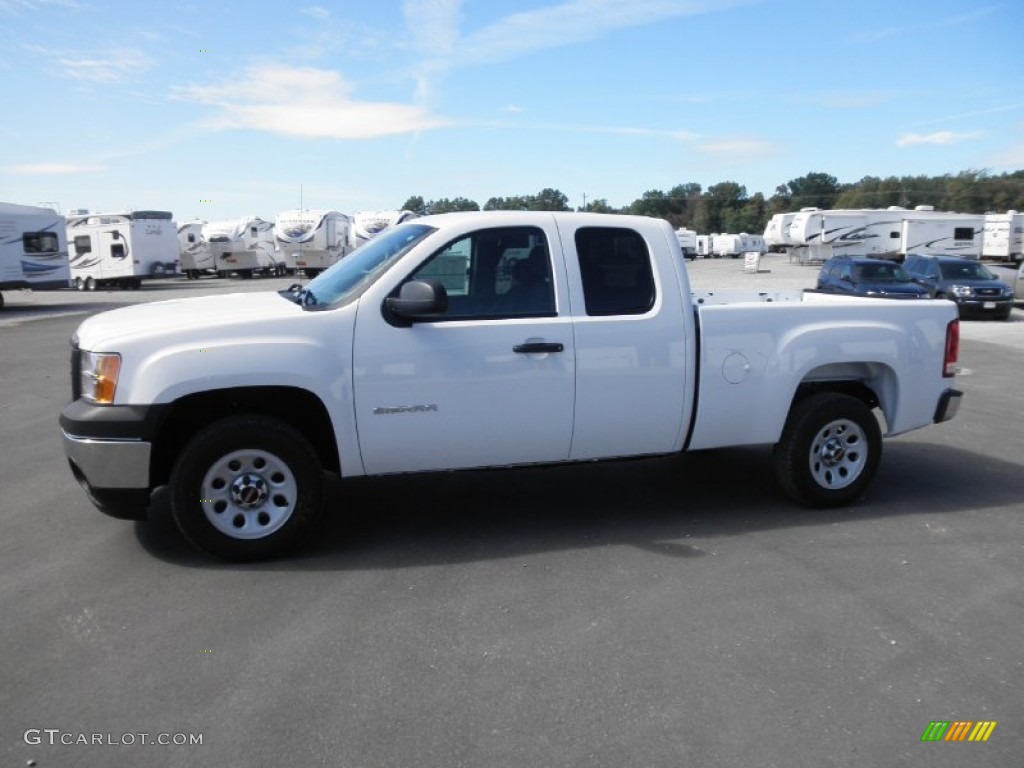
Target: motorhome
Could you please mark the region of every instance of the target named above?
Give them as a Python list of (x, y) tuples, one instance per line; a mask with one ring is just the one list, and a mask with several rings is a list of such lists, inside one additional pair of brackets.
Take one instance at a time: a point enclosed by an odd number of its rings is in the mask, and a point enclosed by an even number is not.
[(387, 228), (417, 217), (416, 213), (406, 210), (379, 210), (377, 211), (364, 211), (355, 213), (352, 219), (351, 238), (351, 243), (354, 248), (368, 241)]
[(1024, 257), (1024, 214), (1011, 209), (1004, 214), (994, 213), (985, 213), (982, 240), (982, 258), (1020, 263)]
[[(69, 286), (70, 270), (66, 237), (66, 219), (51, 208), (0, 203), (0, 290), (28, 288), (39, 289), (65, 288)], [(0, 309), (5, 303), (0, 293)]]
[(803, 262), (822, 262), (834, 255), (863, 256), (901, 260), (909, 253), (956, 255), (969, 258), (980, 258), (984, 219), (982, 215), (937, 211), (931, 206), (918, 206), (913, 209), (891, 206), (885, 209), (848, 209), (803, 211), (794, 216), (789, 228), (789, 236), (792, 242), (791, 255)]
[(177, 232), (170, 211), (134, 210), (106, 213), (91, 213), (78, 209), (67, 216), (67, 239), (69, 250), (72, 284), (80, 290), (94, 290), (99, 287), (139, 288), (142, 280), (174, 274), (179, 256)]
[(256, 216), (244, 216), (239, 218), (211, 221), (203, 226), (202, 231), (212, 250), (218, 275), (224, 276), (232, 272), (243, 278), (251, 278), (254, 274), (279, 275), (284, 274), (284, 263), (274, 246), (273, 222), (264, 220)]
[(743, 254), (753, 252), (763, 254), (767, 250), (764, 237), (760, 235), (754, 235), (746, 233), (730, 234), (725, 233), (713, 235), (711, 245), (712, 256), (738, 258)]
[(279, 259), (283, 260), (286, 269), (291, 273), (301, 269), (311, 278), (340, 260), (354, 247), (351, 238), (351, 220), (344, 214), (334, 210), (306, 210), (294, 209), (280, 212), (275, 219), (273, 231)]
[(674, 231), (685, 258), (691, 260), (695, 259), (697, 255), (697, 234), (695, 230), (691, 230), (684, 227), (680, 227)]
[(204, 274), (213, 274), (215, 270), (215, 263), (212, 250), (209, 243), (203, 235), (203, 227), (207, 222), (199, 219), (177, 225), (179, 247), (179, 259), (180, 271), (189, 279), (197, 279)]

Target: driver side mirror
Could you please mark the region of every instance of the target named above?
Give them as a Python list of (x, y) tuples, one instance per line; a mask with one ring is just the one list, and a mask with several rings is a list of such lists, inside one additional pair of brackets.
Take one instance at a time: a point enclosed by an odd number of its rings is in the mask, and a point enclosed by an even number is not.
[(385, 299), (382, 309), (385, 320), (396, 327), (409, 327), (415, 322), (434, 320), (443, 315), (448, 309), (448, 298), (446, 290), (442, 284), (436, 281), (412, 281), (401, 285), (398, 297), (389, 297)]

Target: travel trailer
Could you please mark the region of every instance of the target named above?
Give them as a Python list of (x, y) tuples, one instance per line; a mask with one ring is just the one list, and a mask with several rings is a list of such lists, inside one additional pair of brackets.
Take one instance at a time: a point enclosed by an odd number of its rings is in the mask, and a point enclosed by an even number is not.
[(803, 211), (795, 215), (788, 231), (792, 244), (791, 257), (796, 256), (801, 261), (824, 261), (834, 255), (863, 256), (901, 260), (909, 253), (956, 255), (971, 258), (980, 258), (984, 215), (937, 211), (930, 206), (918, 206), (913, 209), (891, 206), (885, 209), (854, 209)]
[(711, 250), (713, 257), (724, 257), (737, 258), (746, 253), (755, 252), (763, 254), (767, 250), (764, 237), (760, 235), (752, 235), (747, 233), (731, 234), (724, 233), (712, 235)]
[(698, 258), (708, 258), (712, 257), (712, 251), (711, 247), (715, 234), (709, 235), (697, 235), (696, 240), (696, 254)]
[(246, 216), (238, 218), (208, 222), (201, 230), (209, 244), (214, 257), (217, 274), (223, 276), (233, 272), (243, 278), (251, 278), (254, 274), (277, 275), (284, 274), (284, 264), (274, 246), (273, 222), (266, 221), (256, 216)]
[(276, 217), (273, 230), (278, 256), (290, 274), (302, 269), (308, 277), (312, 277), (334, 264), (353, 248), (351, 237), (351, 221), (345, 214), (332, 210), (295, 210), (282, 211)]
[(179, 256), (177, 233), (171, 212), (149, 210), (94, 213), (78, 210), (67, 216), (67, 239), (69, 251), (72, 284), (80, 290), (94, 290), (98, 287), (138, 288), (144, 279), (164, 276), (175, 272)]
[(199, 220), (178, 224), (179, 258), (180, 270), (189, 279), (198, 279), (202, 274), (215, 274), (216, 268), (213, 253), (208, 242), (203, 234), (203, 227), (207, 222)]
[(680, 227), (674, 231), (685, 258), (691, 260), (695, 259), (697, 255), (697, 232), (684, 227)]
[(982, 239), (982, 258), (1020, 263), (1024, 257), (1024, 214), (1011, 210), (1004, 214), (990, 213), (985, 214)]
[(358, 212), (352, 217), (352, 230), (351, 241), (354, 248), (368, 241), (387, 228), (417, 217), (414, 212), (406, 210), (379, 210)]
[[(70, 270), (66, 237), (66, 219), (50, 208), (0, 203), (0, 290), (28, 288), (39, 289), (67, 288), (70, 281)], [(0, 293), (0, 309), (5, 303)]]

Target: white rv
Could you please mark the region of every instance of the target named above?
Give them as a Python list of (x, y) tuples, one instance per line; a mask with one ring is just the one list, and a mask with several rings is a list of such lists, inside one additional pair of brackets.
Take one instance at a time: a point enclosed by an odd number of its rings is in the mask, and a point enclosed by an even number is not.
[(725, 257), (738, 258), (743, 254), (751, 252), (763, 253), (767, 251), (764, 237), (760, 235), (753, 235), (746, 233), (730, 234), (725, 233), (712, 235), (711, 249), (712, 255), (716, 257)]
[(139, 288), (143, 279), (166, 276), (175, 272), (179, 256), (177, 233), (170, 211), (128, 211), (105, 213), (92, 213), (77, 211), (67, 217), (67, 232), (72, 282), (78, 290), (92, 290), (102, 286)]
[(238, 218), (208, 222), (201, 230), (209, 244), (214, 257), (216, 272), (222, 276), (233, 272), (244, 278), (251, 278), (255, 273), (284, 275), (284, 263), (279, 258), (274, 246), (273, 222), (266, 221), (256, 216), (246, 216)]
[(1004, 214), (991, 213), (985, 214), (982, 241), (982, 258), (1019, 263), (1024, 259), (1024, 215), (1013, 209)]
[(891, 206), (885, 209), (855, 209), (803, 211), (794, 216), (789, 229), (793, 254), (801, 261), (824, 261), (834, 255), (867, 256), (877, 258), (901, 259), (909, 253), (958, 255), (969, 258), (980, 258), (983, 215), (936, 211), (930, 206), (918, 206), (913, 209)]
[(358, 212), (352, 217), (351, 240), (351, 246), (356, 247), (368, 241), (387, 228), (417, 217), (414, 212), (406, 210), (380, 210)]
[(697, 234), (695, 230), (691, 230), (684, 227), (681, 227), (675, 230), (675, 234), (685, 258), (691, 260), (696, 258), (697, 254)]
[(766, 226), (763, 236), (768, 252), (786, 252), (791, 245), (789, 235), (789, 227), (797, 213), (794, 212), (774, 214)]
[(203, 234), (203, 227), (207, 222), (199, 220), (178, 224), (179, 257), (180, 267), (183, 274), (189, 279), (197, 279), (203, 274), (209, 274), (216, 271), (213, 253), (208, 242)]
[(312, 277), (334, 264), (352, 249), (350, 218), (344, 214), (333, 210), (295, 210), (282, 211), (276, 216), (273, 232), (279, 256), (289, 273), (302, 269), (308, 277)]
[(709, 235), (697, 235), (696, 240), (696, 254), (698, 258), (711, 258), (713, 254), (712, 251), (712, 244), (715, 234)]
[[(0, 203), (0, 290), (26, 288), (43, 289), (69, 287), (70, 273), (64, 217), (49, 208)], [(0, 309), (5, 301), (0, 293)]]

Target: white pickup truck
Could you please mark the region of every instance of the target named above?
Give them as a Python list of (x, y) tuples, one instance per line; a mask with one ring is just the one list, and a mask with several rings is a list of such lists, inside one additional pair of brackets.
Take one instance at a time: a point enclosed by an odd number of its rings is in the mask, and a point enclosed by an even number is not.
[(83, 321), (72, 339), (72, 399), (59, 418), (71, 470), (98, 508), (117, 517), (144, 518), (153, 489), (167, 484), (172, 514), (184, 535), (201, 550), (226, 559), (251, 559), (274, 555), (297, 543), (322, 511), (325, 469), (342, 477), (608, 459), (753, 444), (772, 445), (780, 487), (800, 504), (835, 507), (860, 497), (874, 475), (881, 453), (880, 409), (889, 436), (953, 418), (962, 394), (951, 386), (957, 367), (959, 329), (955, 304), (945, 301), (899, 302), (804, 293), (734, 298), (692, 294), (677, 237), (667, 222), (644, 217), (544, 212), (477, 212), (425, 217), (389, 229), (305, 285), (288, 291), (214, 296), (139, 305), (105, 312)]

